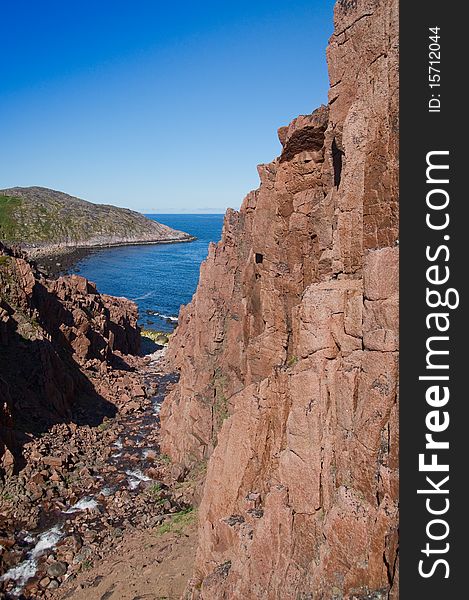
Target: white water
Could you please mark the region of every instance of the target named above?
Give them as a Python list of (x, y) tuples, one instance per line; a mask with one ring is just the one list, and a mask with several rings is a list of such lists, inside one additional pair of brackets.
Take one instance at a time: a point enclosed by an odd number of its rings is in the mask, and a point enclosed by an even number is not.
[(135, 301), (143, 300), (152, 296), (154, 292), (150, 291), (138, 297), (133, 298), (132, 300)]
[(67, 510), (62, 512), (66, 514), (71, 514), (82, 510), (93, 509), (98, 506), (98, 502), (94, 498), (89, 496), (86, 496), (80, 500), (74, 505)]
[(23, 534), (22, 540), (26, 543), (30, 544), (33, 543), (34, 539), (34, 538), (32, 535), (25, 531), (26, 532), (20, 532), (20, 536)]
[(16, 566), (7, 571), (0, 579), (1, 581), (12, 580), (16, 581), (16, 586), (13, 591), (14, 594), (19, 594), (27, 581), (35, 575), (37, 571), (39, 557), (47, 550), (55, 547), (57, 543), (64, 535), (60, 526), (55, 526), (40, 535), (36, 544), (28, 553), (26, 559)]
[(128, 483), (129, 489), (133, 490), (136, 489), (141, 482), (151, 481), (152, 480), (141, 472), (143, 471), (136, 469), (138, 470), (127, 470), (126, 473), (128, 476)]
[(178, 317), (165, 315), (161, 313), (157, 313), (158, 315), (159, 316), (165, 319), (169, 320), (173, 322), (177, 322), (178, 321)]

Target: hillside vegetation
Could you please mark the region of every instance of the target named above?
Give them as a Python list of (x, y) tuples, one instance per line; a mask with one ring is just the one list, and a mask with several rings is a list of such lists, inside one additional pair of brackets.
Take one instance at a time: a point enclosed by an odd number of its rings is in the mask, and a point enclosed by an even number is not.
[(109, 205), (94, 204), (61, 192), (39, 187), (15, 188), (0, 190), (0, 240), (10, 244), (17, 243), (30, 250), (46, 251), (52, 247), (93, 247), (140, 243), (164, 243), (186, 241), (193, 239), (190, 235), (173, 229), (150, 219), (134, 211)]

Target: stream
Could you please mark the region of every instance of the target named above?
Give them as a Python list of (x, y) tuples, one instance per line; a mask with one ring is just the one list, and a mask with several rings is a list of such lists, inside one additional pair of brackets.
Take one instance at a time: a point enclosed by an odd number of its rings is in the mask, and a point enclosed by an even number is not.
[(107, 449), (102, 467), (84, 479), (80, 497), (72, 505), (65, 505), (59, 501), (55, 502), (54, 509), (41, 512), (39, 528), (34, 531), (16, 530), (13, 550), (17, 559), (0, 578), (8, 599), (35, 598), (36, 592), (45, 596), (79, 571), (87, 568), (123, 536), (125, 530), (143, 527), (153, 527), (162, 522), (166, 514), (184, 508), (173, 502), (161, 478), (167, 462), (159, 453), (158, 438), (160, 409), (168, 387), (177, 381), (177, 374), (163, 374), (160, 368), (163, 350), (150, 355), (150, 361), (140, 370), (143, 387), (155, 393), (147, 397), (140, 410), (121, 415), (110, 427), (109, 437), (115, 438)]

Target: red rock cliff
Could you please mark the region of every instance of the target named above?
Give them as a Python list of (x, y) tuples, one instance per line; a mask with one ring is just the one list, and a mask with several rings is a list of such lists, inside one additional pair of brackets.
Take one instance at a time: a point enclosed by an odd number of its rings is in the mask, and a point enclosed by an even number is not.
[(200, 516), (199, 545), (194, 576), (186, 597), (206, 599), (289, 599), (397, 598), (398, 526), (398, 413), (397, 397), (398, 305), (398, 167), (398, 4), (396, 0), (339, 0), (335, 8), (335, 28), (327, 53), (331, 85), (328, 105), (278, 130), (283, 153), (270, 164), (259, 166), (261, 186), (246, 197), (239, 213), (227, 211), (221, 243), (211, 246), (193, 302), (181, 311), (180, 324), (170, 347), (170, 358), (181, 371), (180, 383), (164, 403), (162, 414), (162, 449), (176, 462), (191, 465), (209, 458)]
[(85, 395), (98, 411), (98, 402), (105, 408), (106, 402), (94, 387), (82, 368), (106, 372), (106, 365), (112, 361), (114, 351), (132, 355), (139, 351), (140, 337), (137, 321), (137, 306), (128, 300), (99, 294), (94, 285), (82, 277), (74, 275), (52, 280), (46, 279), (20, 251), (11, 250), (0, 243), (0, 476), (3, 470), (9, 472), (21, 461), (21, 444), (31, 432), (45, 431), (51, 423), (71, 420), (72, 410)]

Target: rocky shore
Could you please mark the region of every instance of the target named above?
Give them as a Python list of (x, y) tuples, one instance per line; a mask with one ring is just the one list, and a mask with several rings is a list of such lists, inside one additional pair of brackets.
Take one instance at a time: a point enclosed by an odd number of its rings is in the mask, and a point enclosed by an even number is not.
[[(146, 245), (174, 244), (181, 243), (180, 239), (175, 241), (139, 243), (128, 244), (126, 243), (104, 246), (65, 248), (59, 248), (55, 250), (48, 248), (45, 253), (35, 254), (32, 256), (28, 254), (28, 248), (23, 248), (30, 258), (35, 261), (39, 270), (47, 277), (53, 279), (71, 273), (79, 274), (79, 270), (74, 267), (83, 259), (92, 254), (98, 252), (107, 248), (134, 245), (140, 246)], [(196, 240), (193, 236), (183, 242), (190, 242)]]
[(74, 271), (76, 272), (74, 268), (80, 260), (92, 254), (95, 250), (87, 248), (78, 248), (70, 249), (70, 248), (60, 253), (43, 255), (35, 259), (39, 270), (40, 270), (48, 277), (53, 279)]
[(167, 532), (182, 531), (195, 520), (194, 497), (198, 489), (195, 479), (181, 484), (185, 473), (172, 465), (159, 449), (159, 408), (166, 393), (174, 384), (176, 376), (168, 375), (162, 349), (145, 357), (122, 357), (127, 369), (98, 374), (90, 368), (89, 376), (107, 387), (117, 409), (116, 417), (103, 419), (100, 425), (93, 427), (71, 423), (55, 425), (44, 435), (25, 444), (22, 453), (28, 465), (16, 475), (9, 477), (1, 488), (0, 539), (0, 568), (3, 575), (0, 579), (4, 597), (53, 598), (59, 587), (66, 583), (69, 590), (74, 590), (74, 581), (114, 552), (116, 547), (129, 532), (149, 532), (157, 538)]
[[(180, 534), (194, 525), (196, 514), (192, 506), (201, 493), (197, 477), (184, 481), (187, 470), (173, 464), (159, 449), (159, 412), (162, 400), (178, 379), (164, 360), (164, 348), (148, 338), (141, 338), (136, 305), (128, 300), (99, 294), (92, 283), (77, 275), (48, 280), (22, 252), (0, 245), (0, 598), (54, 597), (65, 583), (70, 586), (124, 543), (125, 536), (144, 531), (158, 539), (166, 534)], [(172, 578), (174, 585), (184, 588), (189, 572)]]

